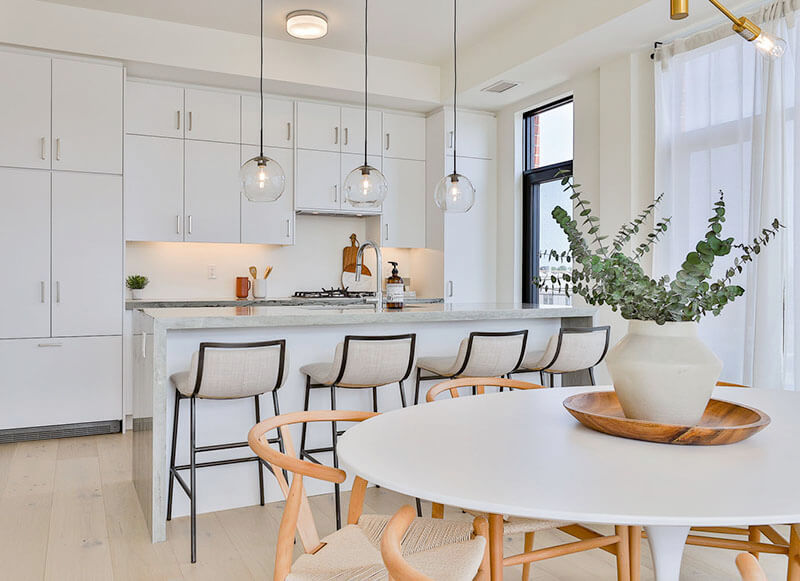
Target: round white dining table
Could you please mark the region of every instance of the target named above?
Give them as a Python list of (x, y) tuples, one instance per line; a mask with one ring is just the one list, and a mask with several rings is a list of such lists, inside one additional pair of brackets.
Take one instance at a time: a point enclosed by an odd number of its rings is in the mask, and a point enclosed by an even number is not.
[[(494, 514), (585, 523), (646, 526), (658, 581), (677, 581), (685, 542), (691, 526), (738, 526), (800, 523), (800, 393), (764, 389), (716, 388), (714, 397), (755, 407), (769, 414), (773, 422), (759, 433), (741, 443), (719, 446), (683, 446), (652, 443), (604, 435), (580, 425), (563, 406), (563, 399), (577, 393), (611, 388), (593, 387), (516, 391), (442, 400), (388, 412), (349, 428), (338, 442), (339, 461), (350, 472), (393, 491), (439, 503)], [(502, 579), (502, 563), (492, 563), (492, 580)]]

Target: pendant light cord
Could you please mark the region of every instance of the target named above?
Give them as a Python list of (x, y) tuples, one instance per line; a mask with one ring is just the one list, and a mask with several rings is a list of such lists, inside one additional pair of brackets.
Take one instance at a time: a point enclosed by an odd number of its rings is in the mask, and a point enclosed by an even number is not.
[(457, 0), (453, 0), (453, 60), (454, 66), (453, 97), (454, 102), (453, 105), (454, 110), (453, 114), (453, 174), (457, 174), (456, 168), (457, 150), (457, 78)]
[(364, 28), (365, 32), (364, 37), (364, 60), (365, 64), (364, 83), (364, 121), (365, 125), (364, 130), (364, 166), (368, 166), (367, 148), (368, 134), (368, 0), (365, 0), (365, 11)]
[(263, 22), (264, 0), (260, 0), (260, 86), (260, 157), (264, 157), (263, 147), (263, 122), (264, 118), (263, 107), (263, 79), (264, 57), (264, 32), (263, 30), (264, 26)]

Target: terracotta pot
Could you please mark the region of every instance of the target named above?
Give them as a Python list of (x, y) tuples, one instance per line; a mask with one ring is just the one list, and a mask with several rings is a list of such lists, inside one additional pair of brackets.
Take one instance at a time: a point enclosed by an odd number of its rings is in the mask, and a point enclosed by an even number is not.
[(606, 363), (613, 380), (615, 390), (624, 412), (628, 418), (683, 425), (696, 425), (702, 416), (722, 369), (722, 361), (698, 338), (696, 322), (667, 322), (663, 326), (651, 321), (629, 321), (628, 334), (610, 350), (606, 358)]

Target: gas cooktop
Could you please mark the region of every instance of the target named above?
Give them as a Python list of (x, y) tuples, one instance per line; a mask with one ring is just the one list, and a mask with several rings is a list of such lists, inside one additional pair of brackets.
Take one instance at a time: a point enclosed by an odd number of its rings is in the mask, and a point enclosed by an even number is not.
[(309, 291), (298, 291), (294, 293), (294, 297), (299, 298), (356, 298), (375, 297), (375, 291), (350, 291), (347, 287), (339, 288), (332, 288), (328, 289), (322, 288), (321, 290)]

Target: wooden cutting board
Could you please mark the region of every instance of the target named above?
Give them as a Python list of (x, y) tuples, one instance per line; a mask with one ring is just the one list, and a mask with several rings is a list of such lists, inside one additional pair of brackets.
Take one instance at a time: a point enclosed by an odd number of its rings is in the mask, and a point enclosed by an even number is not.
[[(343, 272), (355, 273), (356, 262), (359, 245), (356, 234), (354, 232), (350, 237), (351, 244), (343, 249)], [(361, 275), (371, 276), (371, 271), (364, 265), (362, 265)]]

